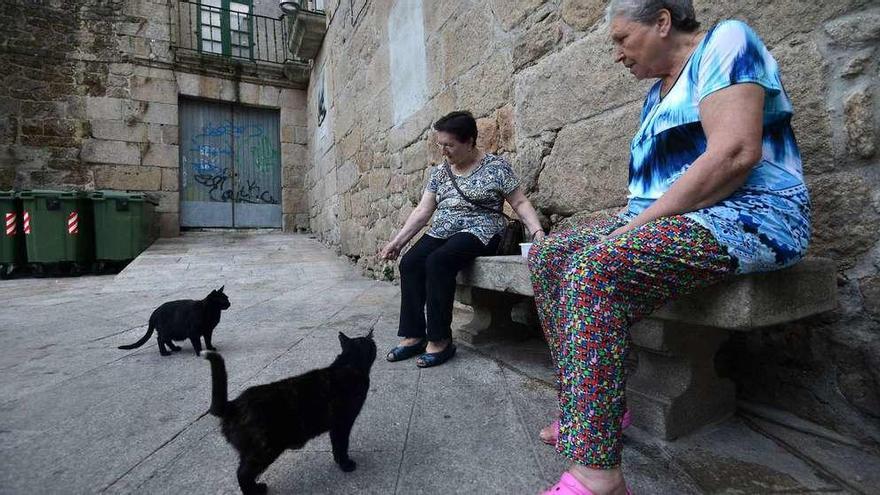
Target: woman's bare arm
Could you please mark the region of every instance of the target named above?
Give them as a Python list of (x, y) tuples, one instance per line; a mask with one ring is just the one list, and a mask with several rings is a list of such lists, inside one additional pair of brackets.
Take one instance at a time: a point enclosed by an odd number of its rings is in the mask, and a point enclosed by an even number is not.
[(431, 192), (425, 191), (419, 203), (409, 216), (401, 229), (390, 242), (385, 245), (378, 253), (379, 259), (390, 260), (396, 259), (399, 254), (401, 249), (410, 241), (413, 236), (427, 224), (436, 209), (436, 194)]
[(519, 186), (505, 198), (526, 226), (529, 234), (529, 238), (536, 241), (544, 238), (544, 233), (536, 212), (528, 199), (522, 191)]
[(754, 167), (761, 160), (762, 150), (764, 88), (756, 84), (745, 83), (734, 85), (716, 92), (704, 98), (700, 104), (701, 123), (707, 138), (707, 149), (671, 187), (667, 192), (625, 226), (616, 230), (610, 236), (615, 236), (662, 217), (685, 213), (713, 205), (728, 197), (743, 185)]

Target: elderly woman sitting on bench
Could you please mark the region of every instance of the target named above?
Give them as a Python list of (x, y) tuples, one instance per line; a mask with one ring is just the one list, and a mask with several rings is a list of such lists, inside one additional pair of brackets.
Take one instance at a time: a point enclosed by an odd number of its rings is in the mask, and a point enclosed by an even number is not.
[(802, 176), (801, 159), (791, 126), (792, 106), (783, 88), (777, 63), (756, 33), (741, 21), (724, 21), (702, 32), (690, 0), (612, 0), (607, 10), (615, 61), (623, 64), (637, 79), (658, 78), (644, 101), (639, 129), (631, 142), (628, 206), (620, 214), (549, 235), (530, 249), (529, 264), (539, 317), (557, 369), (560, 418), (542, 431), (574, 465), (547, 494), (622, 495), (627, 492), (621, 468), (621, 432), (626, 409), (624, 368), (630, 326), (670, 299), (717, 282), (731, 274), (773, 270), (792, 265), (804, 256), (810, 237), (810, 202)]

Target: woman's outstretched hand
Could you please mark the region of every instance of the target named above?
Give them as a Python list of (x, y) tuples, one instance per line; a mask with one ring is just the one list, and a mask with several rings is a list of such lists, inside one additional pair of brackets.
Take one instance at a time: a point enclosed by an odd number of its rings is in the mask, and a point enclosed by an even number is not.
[(393, 260), (397, 258), (400, 252), (400, 247), (396, 245), (395, 241), (391, 241), (384, 246), (379, 252), (378, 255), (379, 259), (384, 260)]
[(606, 237), (606, 240), (610, 240), (615, 238), (627, 232), (632, 229), (629, 225), (624, 225), (624, 226), (617, 228)]
[(629, 223), (616, 229), (612, 232), (603, 238), (603, 240), (612, 240), (616, 238), (625, 233), (635, 229), (636, 227), (631, 223)]

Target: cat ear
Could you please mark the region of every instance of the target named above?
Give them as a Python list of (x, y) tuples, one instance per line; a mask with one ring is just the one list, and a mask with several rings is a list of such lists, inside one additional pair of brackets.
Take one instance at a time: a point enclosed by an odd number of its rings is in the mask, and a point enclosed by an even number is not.
[(218, 291), (218, 292), (222, 293), (225, 287), (225, 283)]
[(372, 327), (366, 336), (368, 338), (373, 338), (373, 333), (374, 329)]
[(340, 344), (344, 345), (348, 343), (351, 339), (341, 332), (339, 332), (339, 338)]

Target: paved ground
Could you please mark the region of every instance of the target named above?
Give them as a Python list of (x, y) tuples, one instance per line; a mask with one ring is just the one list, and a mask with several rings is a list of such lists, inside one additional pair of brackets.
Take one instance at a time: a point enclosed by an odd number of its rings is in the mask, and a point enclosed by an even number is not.
[[(216, 329), (214, 341), (227, 360), (232, 397), (246, 387), (327, 365), (338, 352), (337, 331), (361, 335), (375, 320), (380, 352), (395, 343), (398, 287), (362, 277), (347, 262), (305, 235), (231, 233), (192, 233), (159, 241), (117, 276), (0, 281), (0, 493), (108, 493), (191, 494), (237, 493), (235, 478), (236, 455), (221, 436), (216, 418), (205, 415), (209, 400), (209, 363), (193, 356), (189, 343), (173, 357), (160, 357), (154, 340), (134, 352), (115, 349), (142, 336), (150, 311), (165, 300), (200, 297), (223, 284), (233, 303)], [(442, 367), (420, 371), (412, 362), (390, 364), (379, 358), (373, 368), (371, 393), (352, 435), (352, 456), (358, 463), (358, 470), (347, 475), (334, 467), (326, 435), (278, 459), (263, 477), (273, 493), (358, 494), (535, 494), (555, 480), (566, 464), (535, 436), (554, 409), (554, 393), (545, 381), (549, 368), (541, 342), (502, 342), (478, 349), (461, 348), (458, 357)], [(674, 443), (656, 441), (634, 427), (626, 431), (624, 468), (635, 494), (880, 493), (880, 461), (850, 442), (772, 410), (750, 407), (734, 418)]]

